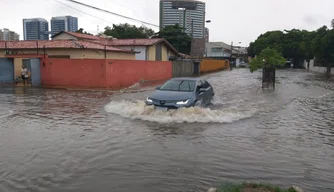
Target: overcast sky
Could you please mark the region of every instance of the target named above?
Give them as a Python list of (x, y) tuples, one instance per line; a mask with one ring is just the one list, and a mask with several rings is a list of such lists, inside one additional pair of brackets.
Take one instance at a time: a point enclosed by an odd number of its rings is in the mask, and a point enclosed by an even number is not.
[[(243, 46), (248, 46), (249, 42), (254, 41), (260, 34), (270, 30), (280, 30), (296, 28), (310, 30), (314, 30), (324, 25), (329, 26), (332, 19), (334, 19), (334, 0), (233, 0), (204, 0), (206, 3), (206, 18), (213, 22), (207, 25), (210, 31), (210, 41), (241, 42)], [(41, 17), (50, 20), (52, 16), (58, 16), (71, 15), (79, 18), (79, 27), (83, 28), (89, 32), (96, 34), (99, 26), (100, 33), (106, 25), (118, 24), (127, 22), (139, 26), (143, 24), (108, 14), (70, 3), (65, 0), (0, 0), (0, 28), (7, 28), (20, 34), (20, 39), (23, 38), (22, 18), (28, 18)], [(159, 0), (77, 0), (79, 1), (117, 13), (159, 25)], [(152, 27), (157, 32), (158, 28)]]

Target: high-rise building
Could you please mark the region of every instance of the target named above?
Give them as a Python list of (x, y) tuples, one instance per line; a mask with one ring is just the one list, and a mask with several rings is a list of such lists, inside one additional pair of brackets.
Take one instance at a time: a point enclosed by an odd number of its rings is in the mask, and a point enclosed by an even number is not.
[(2, 31), (0, 28), (0, 40), (9, 41), (18, 41), (19, 39), (19, 34), (15, 33), (17, 32), (11, 31), (8, 29), (4, 28)]
[(67, 16), (62, 16), (60, 17), (52, 17), (51, 22), (51, 34), (52, 36), (62, 31), (74, 32), (78, 30), (78, 19), (77, 17)]
[(209, 29), (207, 28), (205, 28), (205, 36), (206, 42), (209, 42)]
[(206, 3), (196, 0), (160, 0), (160, 30), (167, 26), (178, 24), (185, 29), (186, 32), (191, 36), (195, 38), (205, 38), (205, 11)]
[(29, 19), (23, 19), (23, 28), (24, 40), (49, 40), (49, 30), (48, 21), (42, 18), (33, 18)]

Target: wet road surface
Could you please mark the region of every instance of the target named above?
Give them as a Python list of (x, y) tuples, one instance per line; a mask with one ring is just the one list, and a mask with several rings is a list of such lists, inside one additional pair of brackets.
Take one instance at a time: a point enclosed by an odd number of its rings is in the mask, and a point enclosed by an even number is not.
[(209, 187), (217, 185), (223, 181), (265, 181), (285, 187), (297, 185), (308, 191), (321, 192), (329, 192), (334, 190), (334, 82), (326, 81), (320, 76), (300, 70), (277, 71), (278, 82), (276, 91), (260, 89), (260, 72), (251, 74), (246, 68), (241, 70), (226, 71), (205, 76), (214, 87), (216, 95), (212, 106), (207, 109), (194, 108), (168, 112), (156, 111), (144, 105), (143, 101), (150, 91), (136, 93), (114, 94), (103, 92), (83, 92), (76, 91), (0, 88), (0, 192), (17, 192), (25, 191), (43, 192), (104, 192), (115, 191), (119, 192), (138, 191), (152, 192), (161, 191), (206, 191)]

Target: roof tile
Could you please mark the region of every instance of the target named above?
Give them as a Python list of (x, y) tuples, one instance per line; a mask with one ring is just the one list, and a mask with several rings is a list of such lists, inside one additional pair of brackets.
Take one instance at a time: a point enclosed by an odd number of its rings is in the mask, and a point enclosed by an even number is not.
[(82, 48), (93, 49), (104, 50), (106, 47), (106, 50), (110, 51), (121, 52), (130, 52), (132, 51), (116, 48), (111, 46), (107, 46), (97, 43), (90, 41), (85, 41), (81, 40), (77, 41), (73, 40), (42, 40), (38, 41), (0, 41), (0, 49), (5, 49), (7, 45), (8, 50), (9, 49), (33, 49), (37, 48), (37, 44), (39, 48), (43, 48), (45, 45), (45, 48), (62, 48), (77, 49)]
[(64, 33), (68, 34), (77, 38), (89, 40), (97, 40), (101, 39), (100, 37), (92, 35), (80, 33), (73, 32), (63, 31), (61, 32), (60, 32), (52, 36), (52, 38), (53, 38), (63, 33)]

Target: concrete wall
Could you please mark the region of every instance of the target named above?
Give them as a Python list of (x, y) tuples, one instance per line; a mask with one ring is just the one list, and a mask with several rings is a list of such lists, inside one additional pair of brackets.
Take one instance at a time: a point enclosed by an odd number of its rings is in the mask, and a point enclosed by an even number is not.
[(169, 61), (168, 50), (168, 49), (163, 43), (162, 48), (162, 61)]
[(147, 59), (150, 61), (155, 61), (156, 59), (156, 48), (154, 44), (153, 46), (149, 46), (148, 49), (148, 54)]
[[(313, 72), (321, 73), (325, 74), (327, 71), (327, 67), (314, 66), (314, 62), (316, 61), (312, 60), (310, 62), (309, 70)], [(308, 62), (306, 61), (304, 61), (304, 67), (307, 69)], [(334, 75), (334, 68), (331, 69), (331, 74)]]
[(173, 77), (189, 77), (193, 76), (194, 72), (194, 66), (193, 61), (188, 61), (184, 60), (186, 61), (173, 61), (172, 64), (172, 73)]
[[(127, 50), (131, 50), (131, 49), (138, 52), (141, 52), (136, 54), (136, 60), (143, 60), (156, 61), (157, 49), (157, 44), (150, 46), (117, 46), (115, 47)], [(168, 48), (165, 43), (160, 43), (162, 47), (161, 55), (162, 57), (162, 61), (169, 61), (169, 57), (171, 56), (175, 56), (175, 53), (172, 52), (171, 49)]]
[(147, 60), (146, 55), (146, 51), (147, 47), (145, 46), (117, 46), (117, 48), (128, 50), (133, 50), (137, 52), (141, 52), (140, 53), (136, 53), (135, 56), (136, 60)]
[[(50, 55), (49, 56), (49, 57), (56, 56), (70, 56), (71, 59), (103, 59), (105, 58), (105, 54), (103, 50), (80, 49), (79, 49), (46, 49), (46, 54)], [(118, 59), (135, 60), (135, 54), (133, 53), (116, 52), (112, 52), (108, 51), (107, 54), (107, 59)], [(17, 53), (22, 54), (36, 54), (38, 50), (34, 49), (26, 49), (24, 50), (17, 50)], [(39, 49), (39, 54), (44, 54), (43, 49)], [(0, 53), (3, 53), (6, 51), (0, 49)], [(0, 57), (4, 57), (4, 54), (0, 56)]]
[(106, 67), (104, 59), (50, 59), (41, 59), (41, 77), (42, 85), (47, 86), (54, 86), (77, 87), (99, 87), (101, 88), (106, 86)]
[(71, 87), (76, 88), (80, 87), (89, 88), (122, 88), (127, 87), (139, 82), (142, 79), (149, 81), (153, 81), (166, 80), (172, 77), (172, 66), (171, 62), (155, 61), (144, 61), (122, 60), (87, 59), (62, 59), (49, 58), (41, 60), (41, 73), (42, 85), (46, 86), (63, 87)]
[(204, 59), (206, 60), (202, 60), (202, 62), (200, 64), (200, 72), (203, 73), (211, 72), (221, 70), (230, 68), (229, 67), (229, 61), (227, 60), (214, 60)]
[(22, 64), (23, 64), (22, 60), (24, 59), (21, 58), (14, 58), (14, 74), (15, 78), (18, 77), (22, 76), (21, 75)]
[(127, 87), (139, 82), (142, 79), (146, 81), (156, 81), (167, 80), (172, 77), (172, 63), (164, 61), (147, 61), (115, 60), (107, 60), (107, 87), (118, 88)]

